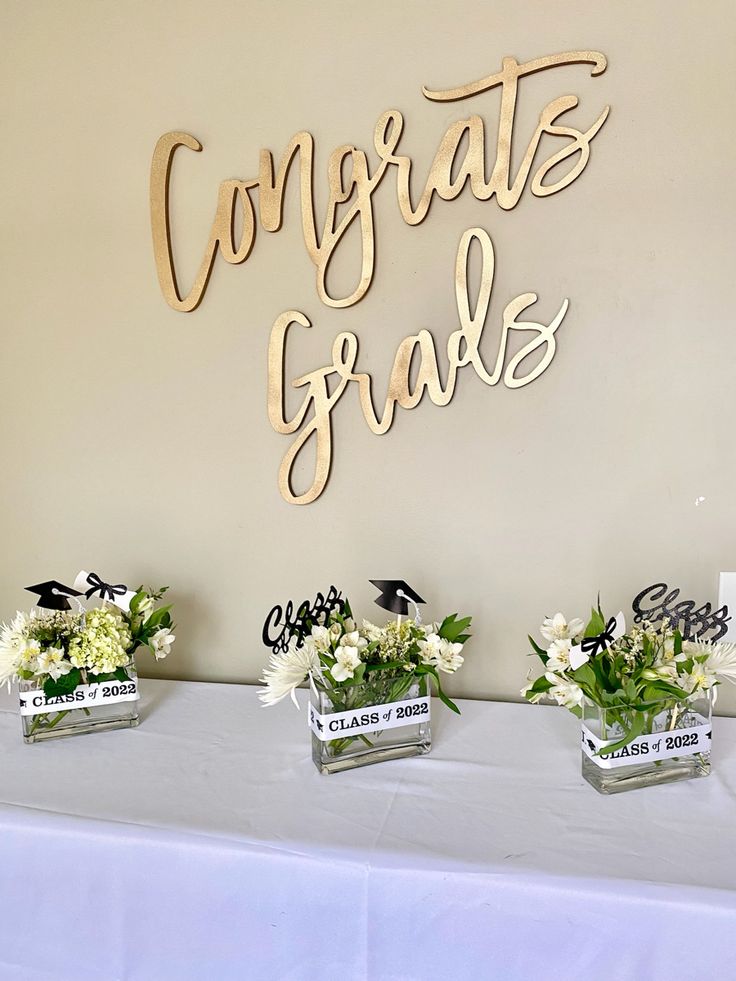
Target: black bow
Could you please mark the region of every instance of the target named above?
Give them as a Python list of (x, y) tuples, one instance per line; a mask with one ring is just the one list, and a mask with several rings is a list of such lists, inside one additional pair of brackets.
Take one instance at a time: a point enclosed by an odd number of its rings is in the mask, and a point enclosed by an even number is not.
[(588, 653), (592, 656), (607, 649), (612, 644), (615, 639), (613, 635), (616, 625), (616, 617), (611, 617), (605, 627), (603, 632), (598, 635), (583, 639), (580, 646), (583, 652)]
[(114, 602), (115, 596), (125, 596), (128, 587), (124, 584), (117, 584), (113, 585), (103, 582), (97, 574), (92, 572), (88, 574), (86, 582), (92, 587), (85, 592), (85, 596), (88, 600), (95, 592), (99, 592), (101, 600), (109, 599)]

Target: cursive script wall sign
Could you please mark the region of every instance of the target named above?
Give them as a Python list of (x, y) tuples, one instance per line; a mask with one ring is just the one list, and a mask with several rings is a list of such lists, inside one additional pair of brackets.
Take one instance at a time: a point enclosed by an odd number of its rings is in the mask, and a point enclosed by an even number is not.
[[(293, 136), (276, 167), (270, 150), (261, 150), (257, 176), (220, 182), (214, 219), (198, 272), (188, 292), (181, 291), (175, 268), (169, 209), (172, 162), (179, 146), (201, 152), (203, 144), (186, 132), (170, 132), (158, 139), (151, 166), (150, 199), (154, 254), (160, 287), (167, 303), (177, 311), (192, 312), (203, 299), (217, 254), (230, 264), (245, 263), (254, 246), (258, 221), (251, 194), (258, 193), (258, 220), (265, 231), (276, 232), (282, 226), (285, 190), (292, 166), (298, 161), (302, 233), (307, 253), (316, 268), (316, 289), (321, 302), (336, 309), (351, 306), (363, 297), (373, 281), (375, 252), (373, 194), (389, 172), (394, 172), (399, 211), (407, 225), (417, 225), (425, 219), (435, 195), (448, 202), (458, 197), (467, 184), (477, 201), (495, 200), (504, 211), (514, 208), (528, 184), (534, 197), (546, 197), (567, 188), (583, 172), (590, 158), (590, 144), (610, 113), (607, 105), (586, 130), (566, 125), (560, 119), (579, 104), (576, 96), (563, 95), (546, 104), (515, 174), (511, 172), (514, 120), (521, 78), (534, 73), (577, 64), (590, 65), (593, 77), (606, 69), (606, 57), (598, 51), (570, 51), (521, 63), (504, 57), (501, 71), (450, 90), (423, 89), (424, 97), (435, 102), (465, 100), (499, 88), (501, 101), (492, 170), (487, 173), (485, 121), (475, 114), (451, 123), (442, 136), (417, 201), (413, 200), (411, 185), (416, 168), (411, 158), (397, 151), (405, 120), (396, 109), (382, 113), (372, 137), (377, 161), (370, 164), (367, 153), (349, 144), (335, 148), (327, 165), (328, 202), (320, 233), (313, 201), (314, 139), (305, 130)], [(447, 340), (447, 381), (442, 385), (434, 339), (426, 329), (404, 339), (396, 352), (383, 412), (375, 412), (370, 375), (355, 370), (359, 343), (353, 333), (339, 333), (332, 345), (330, 364), (293, 380), (290, 385), (307, 389), (303, 403), (292, 419), (285, 419), (283, 403), (285, 342), (289, 325), (312, 326), (305, 314), (291, 309), (277, 318), (272, 327), (268, 360), (268, 412), (273, 429), (287, 436), (298, 432), (279, 469), (281, 495), (290, 503), (308, 504), (321, 495), (329, 476), (332, 455), (330, 413), (350, 382), (356, 382), (363, 415), (370, 429), (379, 436), (390, 429), (396, 405), (410, 410), (419, 404), (425, 391), (436, 405), (448, 405), (454, 393), (458, 369), (470, 364), (483, 383), (518, 388), (531, 382), (547, 368), (555, 353), (555, 335), (569, 304), (565, 298), (551, 324), (517, 318), (538, 299), (535, 293), (522, 293), (505, 306), (496, 361), (490, 369), (483, 360), (479, 346), (490, 301), (495, 262), (492, 240), (482, 228), (471, 228), (462, 236), (456, 257), (455, 286), (460, 326)], [(360, 263), (352, 288), (343, 295), (333, 295), (326, 284), (330, 263), (351, 225), (358, 220), (361, 234)], [(313, 435), (317, 448), (314, 478), (308, 490), (295, 493), (290, 478), (299, 452)], [(475, 241), (483, 254), (480, 294), (473, 308), (469, 295), (467, 275), (468, 254)], [(531, 171), (543, 136), (563, 137), (565, 144)], [(532, 338), (506, 361), (509, 331), (531, 331)], [(410, 383), (412, 361), (419, 357), (418, 378)], [(519, 370), (528, 357), (540, 351), (528, 371)], [(335, 374), (338, 382), (331, 392), (327, 380)], [(237, 243), (233, 232), (239, 220), (242, 229)], [(557, 167), (563, 168), (557, 179), (548, 179)]]

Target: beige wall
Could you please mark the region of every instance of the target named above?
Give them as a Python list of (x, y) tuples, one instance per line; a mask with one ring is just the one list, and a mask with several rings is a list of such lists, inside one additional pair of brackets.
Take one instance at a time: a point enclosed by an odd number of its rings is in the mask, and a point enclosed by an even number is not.
[[(177, 606), (177, 656), (149, 670), (168, 677), (255, 681), (266, 656), (259, 639), (263, 617), (277, 600), (304, 598), (334, 581), (348, 592), (361, 615), (378, 615), (368, 577), (404, 576), (431, 602), (428, 613), (473, 612), (476, 632), (463, 672), (447, 686), (457, 695), (516, 698), (527, 668), (525, 635), (548, 613), (584, 614), (599, 588), (607, 610), (626, 607), (636, 589), (661, 578), (700, 599), (715, 599), (718, 570), (735, 568), (733, 414), (733, 109), (732, 4), (651, 1), (351, 2), (6, 2), (2, 4), (3, 225), (2, 616), (29, 602), (21, 587), (48, 575), (70, 581), (81, 566), (130, 581), (171, 582)], [(319, 301), (298, 225), (296, 186), (289, 193), (283, 231), (260, 234), (245, 266), (217, 263), (203, 305), (191, 314), (174, 313), (162, 300), (152, 263), (147, 174), (155, 141), (167, 130), (184, 129), (204, 142), (203, 154), (182, 150), (175, 164), (173, 217), (179, 265), (188, 284), (204, 248), (220, 179), (255, 176), (260, 147), (279, 153), (296, 130), (308, 129), (317, 141), (317, 212), (325, 207), (324, 167), (330, 150), (344, 142), (370, 150), (375, 121), (389, 107), (405, 114), (401, 147), (424, 173), (448, 123), (478, 111), (495, 134), (499, 99), (491, 92), (467, 103), (431, 104), (420, 86), (453, 86), (497, 71), (506, 53), (523, 60), (574, 48), (597, 48), (607, 54), (610, 69), (596, 80), (583, 68), (562, 68), (521, 82), (518, 127), (527, 138), (545, 101), (574, 92), (582, 103), (569, 117), (585, 129), (608, 103), (612, 114), (593, 144), (590, 165), (575, 184), (546, 200), (527, 193), (511, 213), (465, 194), (453, 203), (436, 202), (423, 226), (403, 225), (389, 177), (376, 195), (377, 263), (374, 283), (365, 300), (346, 310), (330, 310)], [(464, 368), (451, 406), (399, 410), (392, 432), (378, 438), (367, 429), (352, 391), (335, 408), (333, 477), (321, 499), (306, 508), (287, 505), (279, 495), (275, 474), (290, 441), (271, 430), (266, 413), (266, 354), (270, 326), (279, 312), (297, 307), (316, 325), (293, 340), (290, 377), (326, 364), (334, 335), (348, 329), (360, 337), (360, 362), (384, 392), (396, 344), (423, 326), (431, 330), (441, 350), (456, 324), (453, 260), (463, 230), (485, 227), (496, 247), (497, 272), (484, 349), (493, 360), (503, 306), (518, 293), (537, 291), (539, 319), (551, 319), (565, 296), (571, 299), (556, 358), (543, 377), (520, 391), (487, 387)], [(736, 710), (732, 690), (719, 705)], [(338, 264), (336, 283), (353, 268)]]

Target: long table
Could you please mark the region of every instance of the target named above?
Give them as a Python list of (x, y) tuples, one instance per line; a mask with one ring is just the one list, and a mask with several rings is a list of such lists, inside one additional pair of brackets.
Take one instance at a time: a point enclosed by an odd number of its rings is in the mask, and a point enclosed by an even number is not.
[(432, 754), (323, 777), (312, 765), (306, 717), (288, 702), (263, 710), (250, 686), (142, 680), (141, 727), (25, 746), (14, 700), (0, 697), (0, 979), (6, 981), (459, 981), (463, 979), (503, 981), (669, 981), (736, 978), (736, 719), (715, 719), (711, 777), (608, 797), (599, 795), (581, 779), (578, 724), (563, 708), (463, 700), (459, 718), (434, 704)]

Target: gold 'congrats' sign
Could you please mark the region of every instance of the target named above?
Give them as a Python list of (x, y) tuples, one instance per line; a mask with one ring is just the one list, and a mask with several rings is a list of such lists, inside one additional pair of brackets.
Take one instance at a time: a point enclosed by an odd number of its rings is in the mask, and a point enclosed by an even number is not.
[[(374, 147), (378, 162), (371, 165), (365, 152), (351, 145), (338, 146), (330, 156), (327, 169), (329, 198), (320, 234), (313, 201), (314, 140), (308, 132), (298, 132), (288, 144), (277, 167), (269, 150), (261, 150), (257, 177), (246, 180), (229, 179), (220, 182), (214, 219), (198, 272), (188, 293), (181, 290), (176, 274), (168, 206), (172, 163), (178, 146), (200, 152), (202, 144), (187, 132), (168, 132), (158, 140), (152, 159), (150, 193), (154, 253), (160, 286), (167, 303), (176, 311), (191, 312), (202, 302), (217, 254), (230, 264), (245, 263), (255, 243), (257, 220), (251, 193), (258, 191), (258, 220), (265, 231), (277, 232), (282, 224), (285, 189), (292, 166), (297, 160), (304, 245), (316, 271), (316, 288), (321, 301), (334, 309), (352, 306), (365, 295), (373, 280), (375, 249), (373, 194), (390, 171), (395, 175), (398, 206), (405, 224), (416, 225), (425, 220), (435, 194), (446, 201), (455, 200), (467, 184), (477, 201), (495, 200), (504, 211), (514, 208), (528, 184), (534, 197), (546, 197), (568, 187), (588, 165), (591, 143), (610, 113), (607, 105), (587, 130), (562, 124), (559, 119), (579, 104), (571, 94), (550, 101), (543, 109), (515, 176), (510, 173), (515, 111), (521, 77), (560, 66), (588, 64), (594, 77), (606, 70), (606, 57), (597, 51), (572, 51), (519, 63), (512, 57), (503, 58), (501, 71), (457, 88), (439, 91), (422, 88), (425, 98), (437, 102), (463, 100), (500, 87), (501, 103), (493, 167), (489, 177), (486, 168), (486, 130), (483, 118), (475, 114), (450, 124), (441, 139), (419, 199), (412, 201), (413, 159), (397, 152), (404, 125), (402, 114), (392, 109), (380, 116), (374, 131)], [(312, 326), (304, 314), (292, 309), (278, 316), (271, 330), (268, 360), (268, 408), (270, 423), (279, 434), (297, 434), (279, 469), (279, 488), (286, 502), (308, 505), (322, 493), (329, 477), (332, 455), (331, 413), (350, 382), (356, 382), (364, 418), (374, 434), (384, 434), (392, 424), (396, 405), (409, 410), (418, 405), (426, 391), (434, 405), (448, 405), (454, 393), (458, 370), (470, 364), (483, 383), (518, 388), (530, 383), (547, 369), (556, 351), (555, 334), (567, 311), (567, 298), (550, 324), (516, 319), (538, 300), (535, 293), (520, 294), (504, 308), (498, 353), (493, 367), (485, 364), (479, 348), (492, 292), (495, 258), (490, 236), (481, 228), (470, 228), (460, 238), (455, 271), (455, 287), (460, 327), (447, 339), (447, 380), (442, 384), (434, 338), (425, 329), (399, 343), (382, 413), (375, 412), (371, 375), (356, 370), (358, 341), (353, 333), (339, 333), (333, 342), (331, 363), (291, 381), (293, 388), (307, 388), (302, 404), (291, 420), (286, 418), (284, 406), (284, 354), (290, 325)], [(344, 295), (330, 294), (327, 282), (330, 263), (351, 225), (358, 220), (361, 233), (360, 264), (351, 291)], [(313, 436), (316, 441), (316, 464), (312, 485), (302, 493), (294, 493), (290, 476), (300, 452)], [(470, 250), (475, 243), (482, 257), (481, 285), (475, 306), (471, 302), (467, 273)], [(565, 145), (531, 171), (543, 135), (566, 138)], [(522, 331), (533, 336), (506, 362), (509, 332)], [(551, 171), (571, 158), (574, 162), (557, 180), (544, 183)], [(541, 348), (541, 354), (526, 374), (522, 363)], [(233, 240), (237, 218), (242, 226), (238, 241)], [(418, 372), (412, 381), (412, 362), (418, 362)]]

